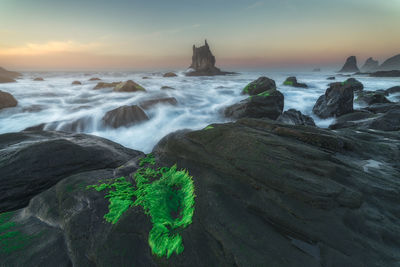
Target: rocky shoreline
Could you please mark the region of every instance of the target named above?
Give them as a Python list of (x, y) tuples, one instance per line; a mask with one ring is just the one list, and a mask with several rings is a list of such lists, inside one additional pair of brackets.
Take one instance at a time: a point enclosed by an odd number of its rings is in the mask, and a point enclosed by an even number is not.
[[(0, 135), (0, 265), (27, 266), (127, 266), (261, 266), (267, 263), (272, 266), (395, 266), (400, 260), (399, 196), (400, 190), (400, 104), (390, 101), (385, 97), (400, 91), (398, 87), (372, 92), (363, 90), (363, 84), (353, 78), (331, 84), (314, 106), (313, 112), (320, 117), (337, 117), (328, 130), (316, 127), (312, 118), (292, 109), (284, 112), (284, 96), (277, 88), (275, 81), (267, 77), (261, 77), (240, 90), (248, 98), (221, 111), (224, 115), (237, 121), (210, 125), (200, 131), (182, 130), (164, 136), (149, 155), (92, 135), (49, 131), (40, 126), (20, 132)], [(149, 100), (138, 106), (123, 106), (106, 114), (103, 119), (111, 128), (148, 119), (142, 109), (162, 102), (176, 106), (176, 99)], [(144, 91), (141, 86), (132, 81), (110, 85), (125, 92)], [(150, 207), (153, 200), (166, 205), (162, 216)], [(298, 83), (296, 77), (288, 77), (286, 86), (307, 88), (306, 84)], [(157, 238), (166, 242), (165, 248), (152, 239), (156, 230), (162, 232)], [(363, 103), (364, 108), (354, 109), (353, 101)], [(185, 204), (189, 196), (193, 201), (194, 212), (190, 211), (191, 204)], [(191, 181), (194, 186), (194, 193), (185, 189)], [(156, 198), (148, 198), (151, 192), (159, 192)], [(111, 223), (106, 216), (115, 216)]]

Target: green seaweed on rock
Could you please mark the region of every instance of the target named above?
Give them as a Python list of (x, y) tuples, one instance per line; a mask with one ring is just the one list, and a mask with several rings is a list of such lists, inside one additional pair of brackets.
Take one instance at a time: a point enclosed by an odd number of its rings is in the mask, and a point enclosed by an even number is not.
[(289, 81), (285, 81), (284, 84), (285, 85), (289, 86), (293, 86), (293, 82)]

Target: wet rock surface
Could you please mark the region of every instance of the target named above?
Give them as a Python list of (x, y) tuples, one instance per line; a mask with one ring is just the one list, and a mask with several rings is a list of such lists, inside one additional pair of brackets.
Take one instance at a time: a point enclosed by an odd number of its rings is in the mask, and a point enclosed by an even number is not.
[(292, 125), (299, 125), (312, 126), (316, 126), (314, 120), (309, 116), (303, 114), (299, 111), (294, 109), (290, 109), (282, 113), (277, 119), (278, 122), (280, 122)]
[(130, 126), (149, 120), (149, 119), (145, 112), (137, 105), (131, 106), (123, 106), (107, 112), (102, 119), (103, 123), (107, 126), (114, 128), (118, 128), (122, 126)]
[(14, 97), (14, 96), (7, 92), (1, 91), (0, 89), (0, 110), (4, 108), (14, 107), (17, 106), (18, 102)]

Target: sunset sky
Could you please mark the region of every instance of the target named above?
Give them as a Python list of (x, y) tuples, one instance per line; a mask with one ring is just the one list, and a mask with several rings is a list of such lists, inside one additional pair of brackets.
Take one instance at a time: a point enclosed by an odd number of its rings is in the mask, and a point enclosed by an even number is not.
[(266, 0), (262, 1), (228, 0), (116, 0), (112, 1), (96, 0), (0, 0), (0, 66), (16, 69), (137, 69), (160, 68), (184, 68), (190, 65), (192, 44), (201, 45), (207, 39), (217, 60), (217, 65), (228, 68), (249, 67), (298, 66), (306, 65), (311, 66), (341, 65), (348, 55), (357, 55), (360, 66), (368, 56), (372, 56), (381, 61), (400, 52), (400, 0)]

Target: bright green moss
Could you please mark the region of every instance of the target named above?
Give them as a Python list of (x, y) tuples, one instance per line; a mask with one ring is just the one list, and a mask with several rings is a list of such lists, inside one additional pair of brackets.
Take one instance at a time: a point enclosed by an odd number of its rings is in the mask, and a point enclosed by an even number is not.
[(8, 254), (22, 249), (26, 247), (29, 243), (32, 238), (36, 236), (33, 235), (28, 235), (21, 232), (17, 230), (19, 225), (15, 222), (11, 221), (13, 214), (12, 212), (8, 212), (0, 214), (0, 254)]
[(210, 125), (206, 127), (202, 130), (209, 130), (214, 128), (214, 127)]
[[(192, 178), (187, 171), (183, 170), (178, 171), (176, 165), (171, 167), (153, 168), (148, 166), (155, 165), (155, 160), (153, 155), (149, 154), (145, 158), (141, 159), (139, 165), (143, 166), (147, 164), (146, 168), (143, 167), (137, 170), (134, 176), (136, 184), (136, 188), (123, 177), (109, 180), (105, 183), (89, 186), (86, 188), (93, 188), (98, 191), (109, 189), (109, 193), (104, 197), (109, 198), (109, 212), (103, 217), (110, 223), (115, 224), (120, 218), (125, 211), (134, 205), (143, 207), (145, 214), (150, 215), (153, 226), (149, 234), (148, 241), (153, 253), (158, 256), (167, 256), (168, 259), (173, 253), (180, 254), (184, 249), (181, 236), (179, 231), (191, 224), (194, 211), (194, 186)], [(132, 200), (135, 195), (136, 201)]]
[(266, 97), (270, 96), (270, 92), (266, 91), (263, 92), (258, 94), (258, 96), (262, 96)]
[(291, 81), (286, 81), (285, 80), (284, 85), (290, 86), (293, 86), (293, 82)]
[(255, 82), (253, 82), (249, 83), (243, 90), (242, 93), (245, 94), (249, 94), (249, 91), (255, 89), (257, 85)]

